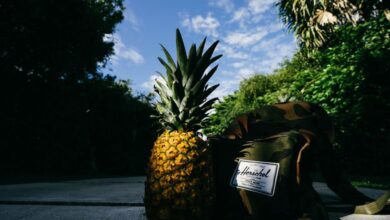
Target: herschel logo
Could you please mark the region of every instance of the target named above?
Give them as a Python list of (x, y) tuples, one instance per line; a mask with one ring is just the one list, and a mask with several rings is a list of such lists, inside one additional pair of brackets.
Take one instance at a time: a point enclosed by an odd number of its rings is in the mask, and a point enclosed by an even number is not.
[(271, 169), (267, 169), (269, 170), (265, 172), (263, 167), (260, 171), (253, 171), (249, 169), (252, 169), (248, 166), (246, 166), (243, 171), (238, 170), (237, 173), (237, 175), (245, 176), (248, 175), (252, 176), (263, 177), (268, 178), (269, 176), (270, 171), (271, 173)]
[(234, 187), (243, 189), (262, 194), (269, 196), (274, 196), (275, 189), (279, 168), (279, 164), (277, 163), (265, 162), (261, 161), (245, 160), (240, 159), (231, 180), (230, 185)]

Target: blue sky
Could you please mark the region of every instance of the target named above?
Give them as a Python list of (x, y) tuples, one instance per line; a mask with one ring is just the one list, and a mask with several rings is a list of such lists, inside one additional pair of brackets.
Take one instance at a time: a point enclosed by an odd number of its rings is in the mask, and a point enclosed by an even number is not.
[(277, 0), (244, 0), (240, 1), (226, 0), (168, 0), (164, 1), (148, 0), (125, 0), (126, 9), (124, 13), (125, 19), (118, 26), (115, 34), (106, 38), (115, 42), (115, 52), (104, 72), (125, 80), (130, 79), (133, 91), (144, 93), (151, 92), (154, 80), (157, 76), (156, 71), (165, 72), (157, 59), (158, 55), (163, 57), (163, 53), (159, 45), (161, 42), (174, 56), (175, 52), (175, 28), (180, 29), (188, 50), (191, 43), (199, 44), (206, 35), (209, 44), (217, 40), (221, 41), (214, 54), (224, 54), (219, 61), (219, 69), (211, 80), (210, 84), (220, 83), (219, 87), (212, 96), (222, 97), (236, 90), (241, 80), (257, 73), (266, 74), (277, 68), (279, 63), (285, 59), (291, 57), (296, 49), (296, 42), (292, 34), (287, 31), (277, 16), (277, 9), (274, 5)]

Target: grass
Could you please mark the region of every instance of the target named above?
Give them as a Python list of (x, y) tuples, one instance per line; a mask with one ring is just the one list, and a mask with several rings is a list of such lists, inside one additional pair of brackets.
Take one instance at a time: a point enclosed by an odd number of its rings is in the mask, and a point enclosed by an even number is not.
[(357, 187), (363, 187), (379, 189), (390, 190), (390, 177), (367, 177), (355, 176), (350, 178), (353, 185)]
[[(390, 190), (390, 176), (350, 176), (349, 179), (350, 179), (352, 184), (356, 187), (364, 187), (369, 188), (386, 190)], [(312, 176), (313, 180), (319, 182), (325, 182), (325, 180), (320, 173), (316, 172), (312, 174)]]

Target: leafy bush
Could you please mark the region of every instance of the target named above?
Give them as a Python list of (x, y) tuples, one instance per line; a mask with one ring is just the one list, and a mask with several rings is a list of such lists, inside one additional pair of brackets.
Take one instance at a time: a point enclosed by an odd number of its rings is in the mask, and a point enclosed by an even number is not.
[(354, 26), (348, 25), (337, 28), (331, 39), (319, 50), (309, 52), (302, 49), (296, 53), (292, 59), (283, 63), (272, 75), (256, 75), (243, 81), (238, 91), (215, 106), (217, 111), (211, 117), (212, 125), (205, 131), (218, 134), (222, 132), (236, 115), (265, 104), (271, 104), (276, 102), (297, 99), (321, 105), (333, 118), (337, 134), (337, 142), (336, 146), (342, 156), (355, 173), (361, 170), (371, 170), (371, 174), (378, 174), (389, 173), (390, 166), (385, 155), (390, 155), (390, 118), (388, 114), (390, 110), (390, 85), (387, 79), (390, 72), (390, 23), (382, 16)]

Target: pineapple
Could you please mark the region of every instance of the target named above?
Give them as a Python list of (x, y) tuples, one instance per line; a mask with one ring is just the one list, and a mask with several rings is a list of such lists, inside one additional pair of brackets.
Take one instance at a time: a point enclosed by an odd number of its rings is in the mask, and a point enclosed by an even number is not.
[(166, 76), (160, 74), (161, 78), (156, 80), (155, 90), (161, 98), (156, 106), (159, 113), (157, 117), (164, 130), (155, 142), (151, 154), (147, 172), (147, 179), (145, 185), (145, 206), (148, 219), (210, 219), (212, 215), (213, 205), (215, 197), (211, 159), (211, 151), (197, 133), (207, 119), (207, 113), (217, 98), (207, 100), (207, 98), (219, 85), (209, 87), (207, 82), (216, 71), (219, 65), (205, 71), (212, 63), (219, 59), (222, 55), (211, 57), (219, 41), (214, 42), (203, 54), (206, 38), (201, 43), (198, 48), (194, 43), (191, 47), (187, 55), (182, 37), (178, 28), (176, 34), (177, 64), (167, 50), (161, 45), (167, 61), (159, 57), (159, 60), (166, 70)]

